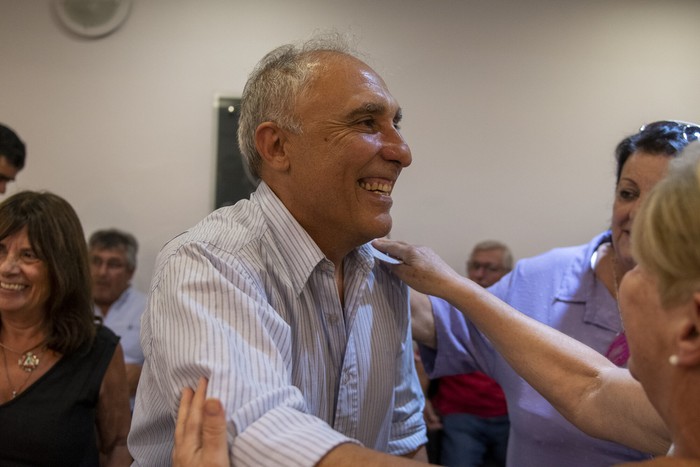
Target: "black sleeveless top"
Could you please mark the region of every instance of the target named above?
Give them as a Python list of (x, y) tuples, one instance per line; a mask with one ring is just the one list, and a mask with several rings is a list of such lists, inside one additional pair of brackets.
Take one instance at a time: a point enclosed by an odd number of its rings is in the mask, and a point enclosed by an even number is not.
[(74, 354), (60, 359), (54, 366), (14, 399), (0, 405), (0, 466), (99, 466), (96, 425), (96, 411), (101, 383), (114, 353), (119, 337), (103, 326), (99, 326), (91, 349), (86, 345)]

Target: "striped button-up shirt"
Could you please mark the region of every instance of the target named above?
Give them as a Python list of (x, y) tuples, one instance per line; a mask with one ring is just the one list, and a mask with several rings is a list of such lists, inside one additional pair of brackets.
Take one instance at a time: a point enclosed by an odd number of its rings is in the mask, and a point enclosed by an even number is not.
[(226, 410), (234, 465), (315, 465), (329, 450), (347, 441), (392, 454), (406, 454), (426, 442), (422, 412), (423, 398), (413, 365), (407, 288), (374, 258), (367, 244), (355, 250), (344, 259), (344, 306), (339, 297), (334, 277), (334, 267), (270, 189), (263, 182), (250, 199), (216, 211), (189, 231), (172, 240), (159, 254), (147, 308), (142, 321), (142, 344), (146, 358), (140, 382), (128, 446), (138, 465), (169, 465), (179, 396), (183, 386), (194, 387), (200, 375), (209, 378), (208, 396), (221, 398)]

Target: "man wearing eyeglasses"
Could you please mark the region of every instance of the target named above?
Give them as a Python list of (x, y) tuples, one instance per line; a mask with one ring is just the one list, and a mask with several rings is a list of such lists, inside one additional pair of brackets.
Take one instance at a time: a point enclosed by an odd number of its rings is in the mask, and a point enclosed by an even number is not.
[(13, 130), (4, 125), (0, 124), (0, 195), (5, 193), (7, 184), (15, 180), (17, 173), (24, 167), (26, 154), (26, 150), (24, 144)]
[[(483, 373), (476, 371), (471, 373), (444, 377), (431, 381), (429, 393), (434, 395), (426, 403), (426, 417), (427, 421), (440, 419), (441, 431), (431, 433), (429, 451), (438, 457), (430, 460), (448, 466), (505, 466), (509, 430), (510, 428), (505, 397), (498, 383)], [(495, 284), (513, 268), (513, 257), (509, 248), (499, 241), (486, 240), (475, 245), (466, 264), (467, 277), (485, 288)]]
[(124, 354), (132, 409), (134, 402), (134, 398), (144, 360), (144, 356), (140, 343), (140, 320), (146, 306), (147, 297), (130, 283), (135, 271), (138, 243), (133, 235), (116, 229), (94, 231), (88, 242), (91, 275), (93, 287), (93, 297), (95, 304), (95, 314), (102, 317), (106, 326), (119, 335)]
[(489, 287), (494, 284), (513, 268), (513, 257), (509, 248), (504, 244), (500, 242), (491, 240), (486, 240), (475, 245), (469, 258), (466, 263), (467, 275), (473, 281), (485, 288)]

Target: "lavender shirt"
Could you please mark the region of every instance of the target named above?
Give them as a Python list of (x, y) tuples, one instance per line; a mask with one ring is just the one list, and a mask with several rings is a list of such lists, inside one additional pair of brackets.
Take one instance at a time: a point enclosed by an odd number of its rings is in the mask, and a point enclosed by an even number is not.
[[(583, 433), (566, 420), (538, 393), (511, 369), (504, 359), (495, 351), (485, 337), (456, 309), (443, 300), (431, 297), (437, 334), (438, 351), (421, 346), (421, 354), (425, 367), (431, 378), (480, 370), (494, 378), (502, 387), (506, 395), (511, 423), (507, 466), (522, 467), (562, 466), (571, 467), (609, 466), (620, 462), (647, 459), (652, 457), (614, 443), (598, 440)], [(604, 354), (622, 327), (616, 302), (604, 285), (595, 278), (590, 259), (600, 244), (610, 241), (610, 232), (604, 232), (586, 245), (555, 249), (537, 257), (521, 260), (513, 271), (488, 290), (520, 311), (582, 342)]]

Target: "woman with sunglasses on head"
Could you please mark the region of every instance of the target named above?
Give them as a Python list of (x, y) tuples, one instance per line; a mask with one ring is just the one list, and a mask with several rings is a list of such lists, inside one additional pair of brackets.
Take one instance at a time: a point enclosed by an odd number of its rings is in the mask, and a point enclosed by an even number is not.
[[(635, 264), (631, 251), (630, 239), (632, 222), (641, 204), (655, 184), (664, 177), (670, 160), (691, 141), (700, 136), (700, 129), (696, 125), (673, 121), (661, 121), (644, 126), (640, 131), (624, 139), (616, 149), (617, 162), (615, 196), (611, 229), (597, 236), (586, 245), (556, 249), (537, 257), (520, 261), (512, 272), (489, 289), (492, 294), (528, 316), (552, 327), (593, 348), (619, 366), (624, 366), (628, 355), (627, 344), (620, 319), (617, 298), (619, 282)], [(482, 371), (497, 380), (506, 394), (511, 422), (508, 455), (508, 466), (528, 466), (559, 465), (589, 467), (650, 458), (650, 453), (593, 438), (583, 433), (562, 417), (538, 392), (515, 373), (484, 336), (446, 300), (412, 293), (413, 336), (417, 341), (430, 343), (421, 347), (422, 358), (431, 378), (477, 370)], [(663, 441), (658, 448), (663, 449)]]
[[(700, 281), (700, 143), (695, 143), (684, 151), (683, 157), (673, 162), (669, 176), (655, 187), (635, 218), (632, 238), (633, 256), (640, 263), (626, 274), (619, 290), (621, 311), (631, 354), (629, 370), (619, 367), (591, 348), (519, 312), (451, 269), (431, 250), (388, 240), (374, 241), (377, 248), (403, 260), (404, 264), (391, 266), (395, 273), (415, 289), (449, 300), (492, 342), (493, 346), (509, 364), (578, 427), (592, 435), (658, 454), (664, 454), (672, 439), (675, 444), (668, 456), (649, 461), (648, 465), (700, 466)], [(440, 354), (440, 339), (447, 337), (439, 335), (431, 337)]]

